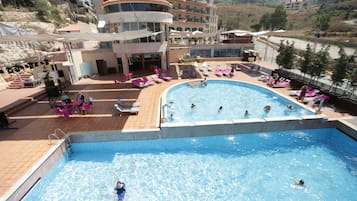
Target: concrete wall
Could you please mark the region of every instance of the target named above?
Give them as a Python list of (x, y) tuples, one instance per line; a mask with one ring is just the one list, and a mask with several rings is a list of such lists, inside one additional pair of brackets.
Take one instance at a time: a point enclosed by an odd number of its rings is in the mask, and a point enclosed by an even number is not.
[(82, 52), (82, 58), (84, 62), (90, 62), (93, 64), (94, 72), (94, 73), (98, 73), (97, 64), (96, 65), (96, 60), (102, 60), (106, 61), (107, 65), (107, 67), (116, 67), (117, 72), (118, 72), (118, 68), (117, 59), (116, 55), (113, 53), (111, 49), (99, 49), (101, 50), (83, 51)]
[(170, 48), (169, 53), (169, 63), (178, 63), (180, 58), (182, 58), (182, 57), (190, 52), (190, 49), (187, 47), (177, 47), (175, 48)]

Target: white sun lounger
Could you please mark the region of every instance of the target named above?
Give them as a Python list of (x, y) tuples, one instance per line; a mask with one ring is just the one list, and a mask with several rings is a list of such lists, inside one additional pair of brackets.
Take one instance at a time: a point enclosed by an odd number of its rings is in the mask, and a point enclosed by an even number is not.
[(140, 109), (139, 107), (129, 107), (125, 108), (121, 106), (118, 104), (114, 104), (113, 109), (121, 113), (121, 114), (123, 113), (127, 113), (138, 114), (138, 113)]

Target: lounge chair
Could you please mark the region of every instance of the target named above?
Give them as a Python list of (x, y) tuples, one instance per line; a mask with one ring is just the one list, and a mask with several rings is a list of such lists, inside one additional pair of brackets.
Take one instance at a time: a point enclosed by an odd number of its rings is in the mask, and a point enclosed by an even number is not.
[(207, 68), (206, 67), (203, 71), (203, 75), (205, 76), (209, 76), (209, 73)]
[(216, 67), (215, 71), (215, 75), (220, 76), (224, 75), (223, 74), (222, 70), (218, 67)]
[(118, 99), (117, 104), (118, 104), (124, 108), (136, 107), (140, 107), (140, 102), (132, 101), (126, 101), (122, 99)]
[(201, 66), (199, 68), (200, 71), (204, 71), (207, 67), (207, 63), (205, 62), (203, 62)]
[(144, 83), (144, 86), (148, 86), (153, 84), (155, 83), (151, 80), (149, 80), (145, 75), (142, 79)]
[(172, 80), (172, 77), (164, 75), (160, 75), (162, 76), (160, 78), (166, 81), (168, 81)]
[[(319, 94), (319, 90), (309, 87), (306, 92), (305, 95), (305, 97), (313, 97), (317, 95), (318, 92)], [(301, 90), (290, 90), (289, 93), (290, 96), (299, 96), (301, 92)]]
[(125, 108), (123, 107), (118, 104), (114, 104), (113, 109), (118, 112), (120, 112), (120, 115), (122, 115), (122, 113), (138, 114), (138, 113), (140, 109), (139, 107), (131, 107)]
[(132, 84), (136, 87), (141, 88), (145, 87), (144, 81), (140, 78), (138, 79), (136, 79), (132, 80)]
[(283, 80), (285, 81), (280, 81), (272, 85), (273, 88), (284, 88), (290, 84), (290, 80)]
[(196, 60), (193, 65), (195, 68), (198, 68), (199, 66)]
[(153, 81), (157, 83), (162, 83), (164, 80), (160, 78), (156, 75), (153, 75), (152, 78)]
[(266, 75), (260, 75), (262, 76), (258, 77), (258, 81), (267, 82), (268, 81), (270, 76)]
[(230, 76), (232, 71), (232, 69), (230, 68), (226, 68), (222, 70), (221, 70), (224, 76)]

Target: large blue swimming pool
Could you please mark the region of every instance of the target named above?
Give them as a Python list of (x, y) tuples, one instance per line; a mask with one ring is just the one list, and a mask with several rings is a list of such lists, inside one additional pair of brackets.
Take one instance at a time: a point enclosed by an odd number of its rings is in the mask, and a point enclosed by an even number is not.
[[(169, 122), (193, 122), (217, 120), (231, 120), (251, 118), (282, 117), (290, 116), (299, 117), (305, 115), (311, 115), (313, 112), (293, 102), (274, 92), (262, 87), (247, 83), (227, 80), (208, 80), (207, 86), (196, 86), (192, 87), (189, 83), (185, 83), (179, 84), (169, 89), (165, 96), (167, 105), (163, 107), (165, 116)], [(271, 109), (270, 112), (265, 112), (263, 108), (267, 105), (271, 105)], [(288, 105), (292, 105), (294, 109), (292, 110), (287, 108)], [(249, 115), (245, 117), (245, 111), (247, 110)], [(192, 104), (194, 104), (195, 108), (191, 108)], [(222, 106), (222, 110), (218, 109)]]
[[(136, 141), (125, 141), (94, 143), (83, 143), (73, 144), (74, 153), (68, 162), (63, 157), (34, 187), (23, 200), (27, 201), (54, 200), (76, 201), (81, 200), (117, 200), (113, 189), (117, 180), (125, 181), (127, 192), (125, 200), (130, 201), (148, 200), (153, 201), (170, 201), (222, 200), (226, 201), (249, 200), (356, 200), (357, 194), (357, 142), (335, 129), (317, 129), (315, 130), (303, 130), (248, 134), (187, 138), (167, 139)], [(302, 179), (306, 182), (304, 187), (298, 186), (293, 183), (298, 179)]]

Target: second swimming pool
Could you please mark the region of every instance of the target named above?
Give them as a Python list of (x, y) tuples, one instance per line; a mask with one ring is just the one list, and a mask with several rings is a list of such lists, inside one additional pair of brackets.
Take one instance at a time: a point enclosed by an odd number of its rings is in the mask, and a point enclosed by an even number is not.
[[(193, 122), (217, 120), (231, 120), (252, 118), (283, 117), (289, 116), (298, 117), (305, 115), (312, 115), (313, 112), (293, 102), (274, 92), (259, 86), (247, 83), (225, 80), (209, 80), (206, 86), (198, 84), (193, 86), (188, 83), (183, 83), (170, 88), (165, 95), (166, 105), (163, 106), (164, 115), (167, 119), (168, 122)], [(271, 109), (269, 112), (264, 111), (265, 105), (270, 105)], [(292, 105), (293, 110), (289, 109), (287, 105)], [(244, 114), (248, 111), (248, 115)]]
[[(187, 138), (167, 139), (136, 141), (124, 141), (93, 143), (79, 143), (73, 144), (74, 153), (68, 162), (63, 157), (37, 184), (25, 197), (23, 201), (60, 200), (72, 201), (81, 200), (116, 200), (116, 196), (113, 190), (117, 180), (125, 181), (127, 190), (125, 201), (149, 200), (151, 201), (223, 200), (227, 201), (244, 200), (354, 200), (357, 196), (357, 157), (356, 153), (357, 143), (336, 129), (314, 129), (263, 133)], [(302, 179), (306, 182), (304, 186), (294, 185), (297, 179)]]

